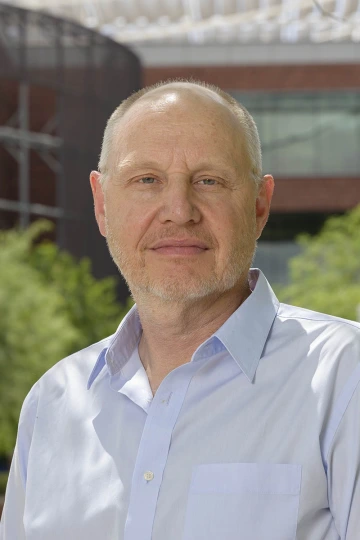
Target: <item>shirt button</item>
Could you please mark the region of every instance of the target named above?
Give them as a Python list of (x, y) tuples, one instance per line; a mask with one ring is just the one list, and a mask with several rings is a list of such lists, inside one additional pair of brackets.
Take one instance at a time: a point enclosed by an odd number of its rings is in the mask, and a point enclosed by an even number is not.
[(144, 479), (147, 481), (151, 481), (154, 477), (154, 473), (151, 471), (146, 471), (144, 474)]

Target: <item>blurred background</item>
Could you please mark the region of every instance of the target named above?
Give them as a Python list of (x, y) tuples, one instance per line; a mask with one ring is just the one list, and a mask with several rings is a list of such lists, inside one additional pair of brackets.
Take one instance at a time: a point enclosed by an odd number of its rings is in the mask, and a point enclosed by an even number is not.
[(262, 143), (264, 172), (275, 175), (276, 186), (271, 215), (257, 250), (254, 266), (261, 267), (283, 301), (355, 320), (360, 318), (360, 43), (360, 0), (14, 0), (10, 3), (0, 3), (0, 377), (0, 492), (4, 490), (21, 404), (27, 392), (41, 374), (62, 357), (112, 333), (131, 304), (125, 284), (121, 280), (96, 227), (88, 178), (90, 170), (96, 168), (105, 122), (116, 106), (136, 89), (168, 78), (191, 77), (215, 84), (244, 104), (256, 120)]

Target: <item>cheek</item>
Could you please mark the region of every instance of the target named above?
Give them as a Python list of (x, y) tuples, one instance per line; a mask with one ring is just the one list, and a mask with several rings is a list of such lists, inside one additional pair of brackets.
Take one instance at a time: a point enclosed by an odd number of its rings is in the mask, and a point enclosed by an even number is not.
[(109, 197), (106, 206), (106, 216), (109, 228), (111, 228), (112, 232), (119, 237), (122, 237), (126, 243), (136, 245), (149, 228), (153, 216), (143, 208), (139, 209), (137, 205), (132, 203), (125, 199), (119, 200)]
[(233, 236), (239, 233), (243, 227), (246, 220), (244, 213), (244, 208), (237, 204), (218, 204), (209, 217), (207, 222), (210, 222), (213, 232), (220, 236), (222, 240), (226, 242)]
[(255, 239), (256, 229), (256, 220), (255, 213), (250, 205), (241, 204), (224, 207), (221, 212), (215, 216), (213, 214), (213, 223), (212, 230), (217, 240), (219, 249), (219, 253), (226, 257), (236, 246), (240, 246)]
[(222, 211), (214, 212), (207, 216), (204, 221), (207, 225), (206, 229), (210, 231), (211, 235), (215, 241), (216, 249), (214, 253), (217, 258), (221, 260), (227, 260), (239, 234), (238, 218), (235, 213), (227, 207), (226, 212), (224, 208)]

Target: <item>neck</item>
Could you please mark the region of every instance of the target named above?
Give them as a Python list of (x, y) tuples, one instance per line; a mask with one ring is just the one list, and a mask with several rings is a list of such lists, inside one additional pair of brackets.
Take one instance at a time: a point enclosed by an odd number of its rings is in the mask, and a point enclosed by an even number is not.
[(164, 377), (171, 371), (182, 364), (189, 362), (197, 347), (212, 335), (248, 297), (251, 292), (246, 278), (233, 289), (216, 297), (212, 296), (191, 302), (165, 302), (158, 298), (139, 296), (135, 298), (143, 330), (139, 345), (139, 354), (149, 379), (150, 385), (154, 393)]

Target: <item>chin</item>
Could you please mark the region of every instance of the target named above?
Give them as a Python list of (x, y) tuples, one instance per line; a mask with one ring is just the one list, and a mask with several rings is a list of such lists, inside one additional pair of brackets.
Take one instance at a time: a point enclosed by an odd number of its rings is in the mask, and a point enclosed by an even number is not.
[(244, 278), (250, 265), (248, 260), (244, 256), (243, 260), (234, 259), (224, 268), (217, 268), (213, 265), (207, 268), (204, 264), (201, 269), (178, 264), (175, 268), (169, 269), (163, 268), (148, 268), (144, 265), (117, 265), (123, 275), (134, 298), (147, 297), (157, 298), (165, 302), (185, 302), (220, 296), (235, 288)]
[(222, 280), (217, 280), (213, 277), (207, 280), (201, 279), (194, 280), (188, 279), (176, 280), (170, 280), (154, 281), (142, 284), (138, 282), (136, 286), (128, 284), (134, 296), (146, 294), (146, 295), (155, 297), (165, 302), (186, 302), (198, 300), (213, 296), (219, 296), (235, 286), (237, 280), (229, 280), (225, 282)]

